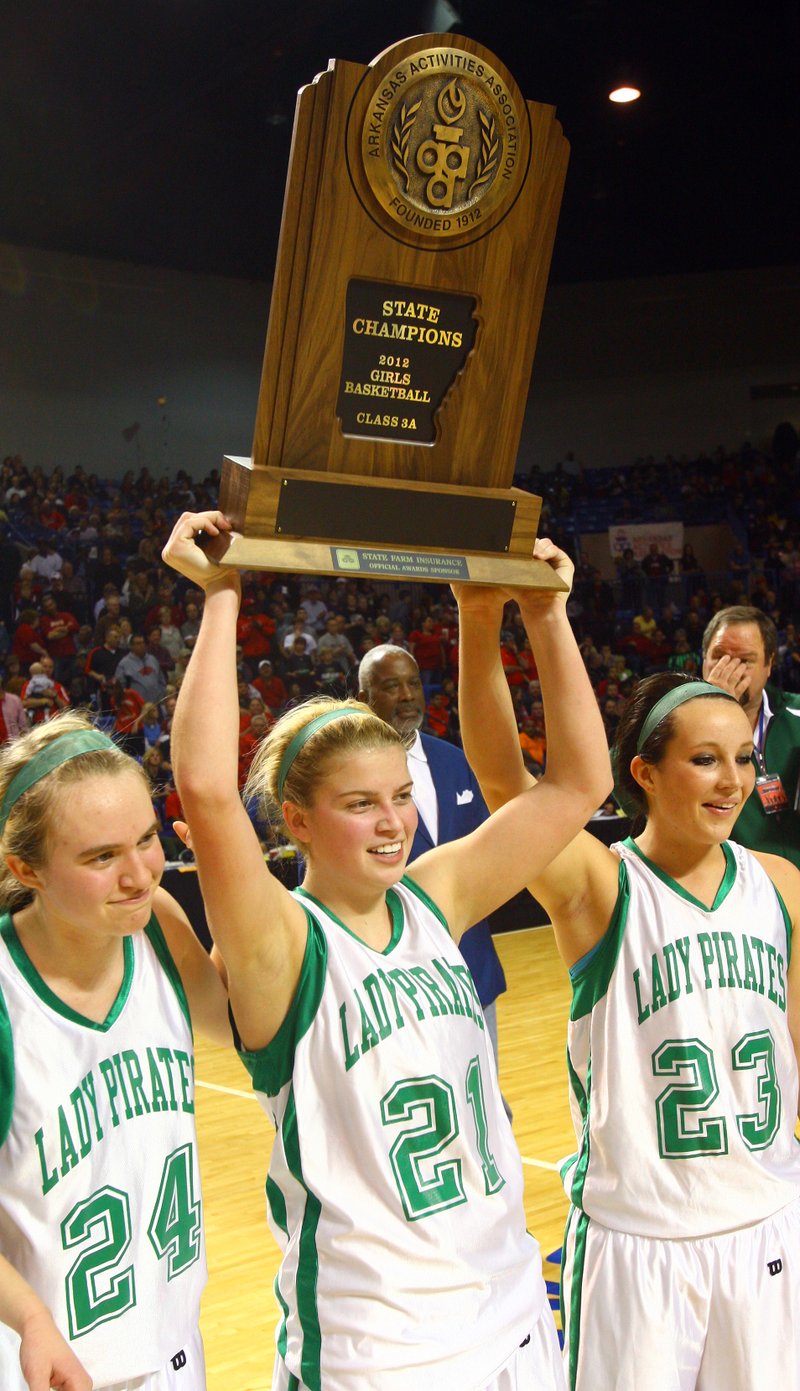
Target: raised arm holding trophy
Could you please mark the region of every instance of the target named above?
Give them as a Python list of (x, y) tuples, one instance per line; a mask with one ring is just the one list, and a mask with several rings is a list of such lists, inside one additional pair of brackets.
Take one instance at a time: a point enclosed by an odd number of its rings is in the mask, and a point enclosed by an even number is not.
[(551, 106), (525, 101), (504, 65), (483, 47), (461, 35), (441, 34), (404, 39), (366, 66), (338, 60), (299, 93), (251, 459), (225, 458), (219, 503), (234, 529), (216, 545), (216, 559), (232, 567), (552, 587), (560, 584), (551, 567), (531, 557), (542, 500), (511, 486), (568, 157), (568, 146)]

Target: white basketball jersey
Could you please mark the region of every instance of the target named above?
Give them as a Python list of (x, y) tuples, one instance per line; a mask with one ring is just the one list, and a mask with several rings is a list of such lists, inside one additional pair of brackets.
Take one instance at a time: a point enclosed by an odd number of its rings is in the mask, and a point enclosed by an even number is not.
[(791, 944), (789, 919), (775, 887), (755, 857), (737, 844), (725, 843), (726, 871), (712, 907), (707, 908), (653, 864), (628, 840), (614, 847), (620, 858), (620, 891), (610, 927), (598, 946), (571, 970), (573, 993), (568, 1044), (572, 1112), (580, 1149), (564, 1168), (564, 1182), (573, 1204), (608, 1228), (653, 1237), (697, 1238), (754, 1224), (785, 1206), (800, 1193), (800, 1147), (794, 1137), (798, 1094), (798, 1070), (787, 1021), (787, 971)]
[[(37, 1291), (98, 1388), (156, 1371), (177, 1354), (196, 1330), (206, 1268), (194, 1118), (194, 1065), (191, 1027), (182, 984), (154, 915), (145, 932), (124, 939), (124, 978), (118, 997), (103, 1025), (85, 1019), (54, 996), (25, 953), (8, 914), (0, 915), (0, 1251)], [(0, 1384), (16, 1386), (16, 1372)]]
[(407, 878), (386, 896), (392, 916), (392, 940), (383, 952), (371, 949), (304, 891), (310, 929), (299, 986), (289, 1015), (272, 1043), (258, 1054), (242, 1054), (260, 1098), (277, 1129), (267, 1189), (270, 1224), (284, 1254), (275, 1289), (284, 1316), (277, 1333), (278, 1352), (290, 1373), (312, 1391), (416, 1391), (423, 1385), (446, 1391), (482, 1387), (532, 1329), (546, 1299), (538, 1245), (525, 1229), (521, 1161), (494, 1080), (494, 1062), (471, 975), (437, 910), (417, 886)]

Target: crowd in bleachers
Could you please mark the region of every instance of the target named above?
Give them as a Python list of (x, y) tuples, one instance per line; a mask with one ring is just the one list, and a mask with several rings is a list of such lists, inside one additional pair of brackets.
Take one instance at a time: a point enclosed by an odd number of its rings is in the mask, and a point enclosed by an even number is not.
[[(159, 557), (177, 512), (216, 505), (219, 478), (215, 471), (198, 482), (181, 470), (174, 479), (153, 476), (146, 467), (111, 480), (77, 467), (68, 477), (58, 466), (48, 473), (9, 455), (0, 469), (0, 741), (70, 705), (90, 705), (97, 721), (146, 764), (167, 837), (178, 808), (169, 761), (169, 733), (175, 698), (198, 631), (203, 595), (176, 582)], [(539, 534), (548, 534), (576, 558), (576, 574), (569, 609), (610, 738), (632, 683), (642, 675), (667, 668), (700, 673), (702, 633), (711, 614), (730, 603), (753, 603), (772, 616), (780, 634), (776, 684), (800, 692), (800, 651), (796, 628), (800, 591), (800, 498), (797, 487), (797, 437), (791, 426), (781, 426), (768, 453), (749, 447), (686, 459), (643, 460), (612, 470), (586, 469), (569, 456), (548, 473), (536, 468), (514, 480), (544, 499)], [(447, 586), (255, 572), (246, 577), (239, 624), (240, 770), (243, 783), (256, 743), (287, 704), (321, 692), (335, 696), (354, 692), (357, 663), (371, 645), (390, 641), (414, 653), (426, 691), (428, 732), (458, 743), (458, 613)], [(725, 525), (731, 538), (725, 569), (710, 571), (687, 542), (679, 556), (668, 556), (654, 543), (640, 559), (629, 547), (616, 560), (614, 578), (606, 578), (581, 556), (581, 536), (613, 526), (663, 520)], [(514, 700), (524, 755), (534, 772), (546, 763), (546, 746), (535, 664), (515, 607), (507, 606), (501, 654)]]

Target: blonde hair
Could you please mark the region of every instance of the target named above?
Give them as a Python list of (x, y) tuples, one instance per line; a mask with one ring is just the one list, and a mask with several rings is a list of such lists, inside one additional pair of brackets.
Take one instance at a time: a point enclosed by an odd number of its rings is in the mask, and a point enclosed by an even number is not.
[[(13, 804), (0, 837), (0, 911), (20, 906), (31, 899), (31, 891), (20, 883), (7, 867), (6, 856), (17, 856), (33, 868), (39, 869), (46, 863), (48, 834), (64, 788), (90, 777), (134, 770), (146, 781), (139, 765), (119, 748), (114, 746), (80, 754), (47, 773), (24, 792)], [(63, 735), (85, 732), (95, 728), (87, 714), (67, 709), (18, 737), (0, 750), (0, 804), (12, 780), (34, 757)]]
[[(364, 703), (354, 699), (342, 701), (326, 698), (313, 698), (284, 713), (272, 727), (255, 752), (243, 791), (244, 802), (257, 801), (265, 820), (296, 845), (282, 817), (282, 801), (289, 801), (303, 809), (312, 807), (316, 789), (331, 759), (386, 747), (406, 747), (403, 738)], [(285, 774), (282, 798), (278, 789), (279, 773), (284, 756), (291, 743), (311, 721), (334, 712), (342, 712), (341, 716), (322, 725), (298, 750)], [(308, 854), (307, 844), (302, 853)]]

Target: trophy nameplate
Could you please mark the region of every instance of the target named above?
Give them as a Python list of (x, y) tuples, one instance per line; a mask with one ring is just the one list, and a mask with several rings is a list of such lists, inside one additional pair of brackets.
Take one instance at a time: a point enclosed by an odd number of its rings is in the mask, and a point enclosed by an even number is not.
[(245, 568), (562, 587), (549, 566), (531, 559), (542, 499), (511, 486), (567, 164), (568, 148), (553, 107), (525, 101), (508, 70), (487, 49), (457, 34), (405, 38), (366, 67), (338, 60), (299, 92), (251, 458), (225, 458), (219, 501), (235, 530), (213, 546), (222, 563)]

